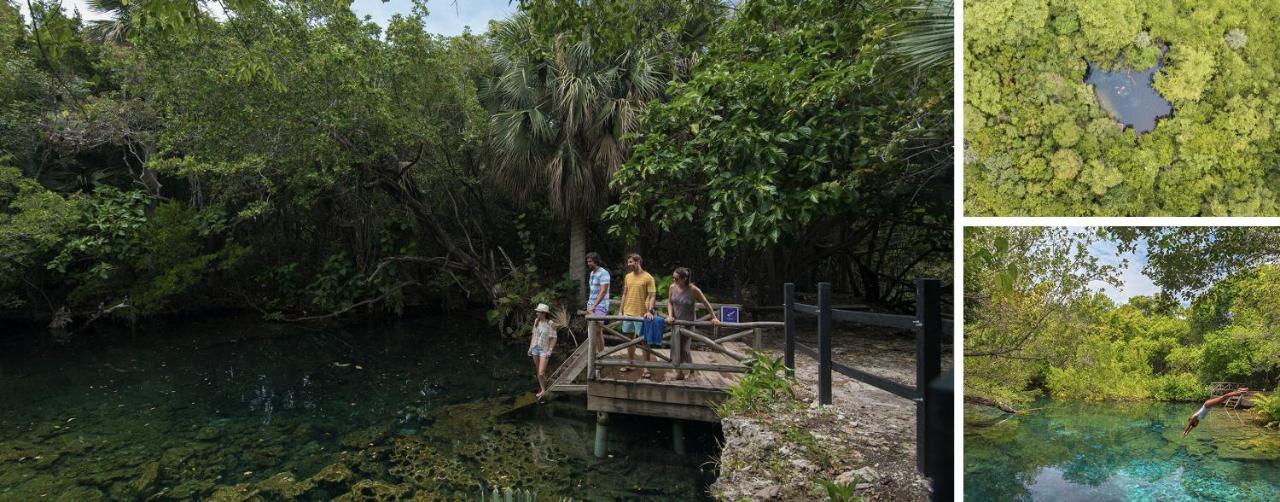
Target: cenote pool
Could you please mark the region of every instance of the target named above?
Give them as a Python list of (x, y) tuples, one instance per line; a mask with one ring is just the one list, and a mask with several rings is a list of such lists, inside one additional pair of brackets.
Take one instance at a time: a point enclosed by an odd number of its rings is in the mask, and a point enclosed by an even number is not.
[(1153, 88), (1154, 74), (1162, 68), (1166, 50), (1162, 49), (1155, 65), (1144, 70), (1119, 69), (1112, 71), (1107, 71), (1088, 61), (1085, 82), (1093, 86), (1100, 105), (1112, 118), (1125, 125), (1131, 127), (1139, 134), (1151, 131), (1156, 127), (1157, 120), (1172, 115), (1173, 106)]
[(481, 485), (526, 488), (545, 498), (657, 500), (704, 500), (713, 475), (717, 428), (693, 423), (685, 427), (688, 453), (682, 457), (672, 452), (669, 421), (612, 417), (607, 459), (593, 458), (594, 418), (581, 403), (566, 399), (503, 417), (515, 395), (536, 389), (524, 351), (528, 342), (502, 342), (481, 321), (432, 319), (323, 328), (263, 323), (240, 318), (100, 329), (62, 344), (36, 333), (0, 332), (0, 500), (196, 499), (256, 493), (267, 498), (325, 500), (355, 492), (362, 499), (414, 495), (427, 499), (466, 498)]
[(965, 498), (971, 500), (1051, 500), (1055, 501), (1154, 500), (1280, 500), (1280, 434), (1230, 417), (1230, 413), (1217, 408), (1188, 438), (1180, 438), (1186, 417), (1197, 409), (1196, 403), (1090, 403), (1047, 401), (1031, 406), (1044, 409), (1000, 422), (1004, 415), (967, 405), (965, 409)]

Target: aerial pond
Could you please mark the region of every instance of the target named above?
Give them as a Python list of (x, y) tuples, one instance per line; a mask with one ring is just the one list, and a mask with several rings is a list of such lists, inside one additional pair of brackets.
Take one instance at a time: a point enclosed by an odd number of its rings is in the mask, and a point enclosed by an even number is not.
[(1172, 115), (1172, 105), (1153, 88), (1154, 75), (1164, 64), (1163, 50), (1155, 65), (1143, 70), (1119, 69), (1115, 71), (1106, 71), (1090, 61), (1084, 82), (1093, 86), (1100, 105), (1113, 118), (1126, 126), (1132, 127), (1139, 134), (1151, 131), (1155, 128), (1158, 119)]
[(965, 498), (972, 500), (1251, 500), (1280, 500), (1280, 433), (1248, 423), (1240, 412), (1215, 409), (1189, 437), (1180, 437), (1186, 419), (1198, 406), (1193, 403), (1091, 403), (1047, 401), (1032, 406), (1041, 410), (1010, 418), (985, 408), (965, 406)]
[(169, 323), (93, 332), (63, 344), (37, 333), (0, 333), (0, 482), (0, 500), (210, 499), (240, 500), (255, 494), (271, 499), (326, 500), (339, 497), (381, 500), (417, 495), (430, 500), (473, 497), (480, 485), (525, 488), (545, 498), (660, 500), (702, 500), (714, 475), (716, 432), (711, 426), (686, 425), (688, 455), (673, 453), (669, 421), (612, 417), (607, 459), (593, 457), (594, 416), (570, 399), (506, 415), (514, 396), (536, 389), (523, 342), (501, 342), (484, 323), (443, 319), (426, 319), (389, 324), (366, 324), (322, 329), (239, 320)]

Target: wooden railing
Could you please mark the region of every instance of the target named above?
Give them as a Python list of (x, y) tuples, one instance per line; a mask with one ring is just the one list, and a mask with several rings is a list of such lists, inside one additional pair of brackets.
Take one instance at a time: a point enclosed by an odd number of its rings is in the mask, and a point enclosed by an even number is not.
[[(691, 321), (671, 319), (666, 320), (662, 341), (670, 344), (669, 356), (657, 352), (640, 337), (630, 337), (618, 332), (618, 325), (623, 321), (646, 321), (643, 317), (615, 315), (586, 315), (588, 326), (587, 371), (588, 379), (594, 379), (596, 367), (626, 366), (644, 368), (746, 373), (750, 369), (741, 363), (752, 356), (734, 350), (725, 344), (751, 337), (753, 349), (759, 349), (763, 342), (764, 329), (782, 328), (785, 323), (777, 322), (716, 323), (704, 319)], [(738, 364), (708, 364), (682, 360), (680, 348), (686, 337), (691, 338), (694, 342), (732, 358)], [(608, 357), (628, 348), (637, 348), (659, 361), (625, 360)], [(597, 353), (595, 332), (601, 328), (605, 339), (620, 342), (616, 345), (607, 345)], [(696, 328), (711, 328), (709, 336)], [(722, 336), (721, 332), (726, 330), (733, 332)]]
[[(818, 396), (820, 405), (830, 405), (832, 401), (832, 375), (833, 371), (914, 402), (917, 410), (917, 467), (934, 481), (934, 500), (949, 500), (952, 488), (951, 467), (954, 456), (952, 420), (954, 385), (952, 372), (942, 373), (941, 349), (944, 335), (954, 332), (952, 321), (942, 317), (940, 281), (933, 279), (917, 279), (916, 315), (901, 315), (832, 309), (831, 283), (818, 283), (818, 304), (812, 305), (795, 302), (795, 287), (791, 282), (784, 285), (784, 365), (794, 371), (796, 350), (818, 361)], [(862, 370), (832, 361), (832, 330), (833, 321), (916, 331), (916, 379), (914, 386), (908, 386)], [(796, 314), (816, 315), (818, 322), (818, 344), (816, 348), (799, 343), (795, 335)]]

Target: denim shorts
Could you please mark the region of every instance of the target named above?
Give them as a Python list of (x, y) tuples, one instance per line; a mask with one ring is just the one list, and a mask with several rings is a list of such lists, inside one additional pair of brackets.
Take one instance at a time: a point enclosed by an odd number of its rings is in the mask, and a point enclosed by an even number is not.
[(535, 357), (549, 357), (552, 355), (553, 349), (548, 349), (544, 351), (541, 346), (535, 345), (529, 349), (528, 355)]
[(622, 333), (631, 333), (636, 336), (640, 336), (642, 333), (642, 329), (643, 323), (639, 321), (622, 321), (621, 330)]

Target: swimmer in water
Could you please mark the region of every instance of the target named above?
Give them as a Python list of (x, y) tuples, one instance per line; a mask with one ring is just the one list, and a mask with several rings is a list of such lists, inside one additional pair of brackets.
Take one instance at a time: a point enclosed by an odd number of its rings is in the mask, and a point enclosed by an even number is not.
[(1212, 407), (1217, 405), (1232, 397), (1245, 393), (1248, 389), (1243, 387), (1214, 398), (1204, 401), (1201, 407), (1196, 413), (1189, 417), (1187, 425), (1182, 435), (1184, 437), (1188, 434), (1205, 418)]

